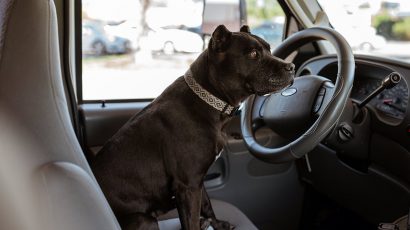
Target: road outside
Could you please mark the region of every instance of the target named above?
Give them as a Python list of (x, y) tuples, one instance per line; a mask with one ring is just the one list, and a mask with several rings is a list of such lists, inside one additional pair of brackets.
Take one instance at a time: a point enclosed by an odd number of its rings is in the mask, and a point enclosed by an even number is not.
[[(195, 60), (199, 53), (176, 53), (172, 55), (167, 55), (161, 54), (152, 56), (150, 51), (140, 51), (133, 54), (115, 55), (100, 57), (87, 57), (83, 59), (83, 96), (85, 100), (119, 99), (142, 98), (154, 98), (160, 94), (163, 90), (177, 78), (183, 75), (191, 63)], [(373, 51), (367, 54), (385, 57), (391, 57), (400, 59), (410, 63), (410, 42), (388, 42), (386, 46), (381, 49)]]
[(129, 54), (111, 57), (93, 58), (86, 58), (83, 62), (83, 98), (87, 100), (112, 99), (149, 98), (154, 98), (157, 96), (178, 77), (182, 76), (199, 54), (200, 53), (188, 54), (181, 54), (177, 53), (171, 56), (163, 55), (156, 55), (152, 56), (148, 53), (140, 52), (133, 54)]

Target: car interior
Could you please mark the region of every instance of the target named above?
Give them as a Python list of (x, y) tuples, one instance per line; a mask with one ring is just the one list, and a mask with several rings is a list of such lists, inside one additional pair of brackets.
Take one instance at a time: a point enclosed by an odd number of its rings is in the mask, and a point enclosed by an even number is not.
[[(185, 72), (198, 53), (196, 47), (184, 46), (184, 41), (205, 48), (213, 30), (218, 24), (225, 24), (232, 31), (239, 31), (240, 25), (264, 25), (265, 30), (274, 29), (265, 25), (283, 26), (281, 41), (269, 41), (273, 55), (294, 63), (296, 67), (295, 83), (281, 92), (262, 96), (253, 95), (246, 100), (225, 128), (227, 139), (221, 155), (213, 164), (203, 180), (218, 219), (230, 221), (237, 229), (287, 230), (358, 229), (410, 229), (410, 117), (409, 102), (410, 62), (410, 26), (396, 39), (383, 34), (389, 24), (391, 37), (402, 27), (378, 21), (374, 15), (382, 11), (384, 16), (392, 13), (396, 24), (410, 21), (410, 8), (405, 1), (342, 1), (349, 17), (366, 15), (363, 11), (372, 9), (372, 23), (378, 23), (377, 36), (384, 36), (383, 48), (372, 48), (371, 39), (357, 43), (368, 45), (366, 49), (354, 48), (346, 37), (361, 30), (345, 32), (339, 28), (337, 2), (328, 0), (185, 0), (177, 1), (155, 0), (106, 0), (102, 1), (82, 0), (0, 0), (0, 229), (120, 229), (118, 222), (94, 176), (89, 164), (107, 140), (112, 136), (135, 114), (144, 109), (170, 83)], [(82, 20), (112, 15), (119, 23), (107, 19), (105, 29), (114, 31), (122, 22), (122, 16), (139, 14), (137, 10), (126, 9), (127, 4), (138, 6), (144, 16), (134, 20), (143, 23), (130, 29), (140, 36), (137, 41), (108, 35), (105, 40), (115, 39), (127, 42), (128, 51), (102, 54), (104, 47), (98, 47), (98, 54), (91, 54), (82, 50)], [(168, 7), (183, 10), (183, 15), (191, 15), (190, 24), (182, 25), (185, 31), (166, 31), (166, 36), (154, 32), (153, 28), (161, 23), (174, 23), (182, 17), (164, 10)], [(173, 210), (158, 219), (160, 230), (180, 229), (177, 210)], [(105, 4), (115, 4), (119, 7), (97, 10)], [(158, 22), (157, 11), (162, 15)], [(201, 10), (189, 11), (190, 7)]]

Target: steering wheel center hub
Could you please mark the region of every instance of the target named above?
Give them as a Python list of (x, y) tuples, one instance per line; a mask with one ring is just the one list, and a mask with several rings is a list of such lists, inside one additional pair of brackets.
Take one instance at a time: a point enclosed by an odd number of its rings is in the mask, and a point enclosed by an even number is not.
[(292, 138), (301, 134), (301, 132), (306, 131), (308, 127), (310, 127), (317, 117), (317, 114), (323, 102), (325, 90), (321, 90), (324, 86), (324, 82), (331, 82), (327, 79), (319, 76), (304, 76), (295, 79), (294, 83), (291, 88), (286, 89), (281, 93), (273, 94), (267, 99), (263, 106), (261, 116), (267, 125), (273, 130), (283, 137), (288, 138)]

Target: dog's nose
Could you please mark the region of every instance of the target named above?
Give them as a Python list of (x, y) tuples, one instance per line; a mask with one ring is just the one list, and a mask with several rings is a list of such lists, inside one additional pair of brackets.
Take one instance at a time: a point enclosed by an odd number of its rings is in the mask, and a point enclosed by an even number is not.
[(295, 69), (295, 65), (293, 63), (289, 63), (285, 66), (285, 70), (291, 72), (293, 72)]

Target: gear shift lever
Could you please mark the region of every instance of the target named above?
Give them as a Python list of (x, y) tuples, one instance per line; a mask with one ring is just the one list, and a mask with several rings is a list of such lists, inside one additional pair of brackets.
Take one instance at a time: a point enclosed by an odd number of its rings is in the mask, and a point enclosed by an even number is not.
[(392, 88), (398, 84), (402, 78), (400, 74), (396, 72), (393, 72), (388, 75), (388, 76), (384, 78), (380, 86), (369, 95), (361, 102), (358, 104), (358, 108), (360, 109), (364, 107), (368, 102), (383, 91), (383, 90)]

